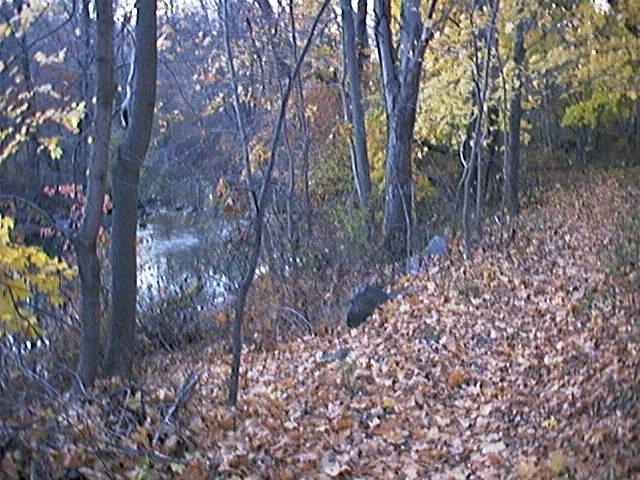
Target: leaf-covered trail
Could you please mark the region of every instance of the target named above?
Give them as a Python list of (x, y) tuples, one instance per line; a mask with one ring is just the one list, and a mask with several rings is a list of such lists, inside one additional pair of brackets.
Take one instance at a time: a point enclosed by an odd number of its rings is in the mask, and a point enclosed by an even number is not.
[[(400, 285), (407, 293), (392, 302), (363, 327), (332, 341), (316, 337), (294, 342), (268, 354), (248, 354), (236, 432), (221, 401), (227, 369), (213, 361), (202, 377), (202, 390), (189, 406), (194, 443), (220, 460), (219, 471), (245, 478), (364, 478), (627, 478), (640, 477), (640, 392), (639, 373), (640, 325), (634, 316), (632, 283), (638, 272), (616, 264), (615, 249), (621, 249), (620, 226), (638, 214), (639, 190), (610, 181), (583, 185), (570, 193), (552, 190), (541, 207), (527, 210), (511, 245), (503, 250), (487, 249), (468, 263), (458, 257), (419, 277), (405, 279)], [(351, 351), (344, 361), (323, 362), (321, 354), (341, 347)]]
[[(44, 438), (58, 447), (44, 451), (58, 473), (76, 469), (90, 478), (369, 479), (455, 479), (532, 478), (621, 479), (640, 478), (640, 323), (638, 319), (640, 189), (627, 180), (607, 178), (582, 182), (570, 191), (558, 187), (545, 194), (540, 206), (526, 209), (512, 236), (495, 233), (469, 263), (457, 254), (422, 275), (403, 279), (393, 288), (404, 291), (361, 327), (335, 336), (308, 338), (286, 344), (269, 353), (245, 352), (240, 403), (234, 416), (225, 404), (229, 365), (214, 348), (191, 360), (183, 355), (162, 356), (160, 366), (149, 363), (144, 389), (115, 388), (108, 381), (92, 401), (66, 408), (57, 418), (57, 437), (45, 432), (24, 434), (40, 453)], [(175, 393), (191, 371), (201, 374), (190, 396)], [(6, 456), (1, 468), (18, 470), (19, 456)], [(327, 360), (327, 354), (342, 348), (350, 353), (342, 360)], [(41, 412), (43, 424), (51, 413)]]

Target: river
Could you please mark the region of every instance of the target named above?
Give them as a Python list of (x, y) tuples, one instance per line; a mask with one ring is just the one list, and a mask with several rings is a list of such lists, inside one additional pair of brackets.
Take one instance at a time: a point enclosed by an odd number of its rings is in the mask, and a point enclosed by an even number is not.
[(213, 221), (204, 221), (201, 215), (191, 215), (172, 212), (154, 215), (138, 228), (138, 287), (141, 306), (171, 297), (178, 297), (187, 293), (192, 296), (197, 291), (196, 299), (200, 308), (214, 308), (225, 300), (234, 287), (226, 272), (222, 252), (225, 229), (219, 220)]

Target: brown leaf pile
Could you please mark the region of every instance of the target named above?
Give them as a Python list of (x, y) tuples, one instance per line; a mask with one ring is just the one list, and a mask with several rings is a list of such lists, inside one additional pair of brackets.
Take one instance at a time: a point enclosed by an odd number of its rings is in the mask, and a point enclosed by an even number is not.
[[(169, 358), (142, 390), (121, 389), (119, 399), (100, 397), (58, 417), (59, 431), (74, 432), (63, 437), (66, 450), (46, 452), (52, 469), (60, 475), (74, 468), (88, 478), (379, 479), (517, 479), (640, 479), (640, 330), (638, 298), (638, 231), (627, 227), (640, 217), (640, 189), (610, 175), (607, 179), (585, 181), (573, 189), (557, 188), (547, 193), (541, 205), (527, 209), (512, 236), (493, 231), (470, 262), (455, 254), (419, 277), (402, 278), (394, 288), (404, 291), (362, 327), (336, 338), (306, 338), (283, 345), (269, 353), (245, 353), (240, 407), (233, 413), (224, 404), (229, 361), (211, 350), (196, 361)], [(199, 372), (199, 380), (187, 397), (181, 390), (190, 371)], [(5, 474), (20, 461), (8, 453), (2, 463)]]

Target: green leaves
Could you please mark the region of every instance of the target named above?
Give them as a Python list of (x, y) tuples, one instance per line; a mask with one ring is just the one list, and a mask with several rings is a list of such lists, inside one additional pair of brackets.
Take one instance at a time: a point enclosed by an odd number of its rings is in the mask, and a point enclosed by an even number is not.
[(566, 105), (562, 122), (562, 126), (591, 126), (608, 125), (615, 121), (628, 119), (632, 113), (637, 96), (637, 86), (640, 81), (640, 74), (637, 41), (624, 23), (640, 13), (639, 9), (623, 3), (617, 6), (617, 10), (599, 10), (589, 2), (583, 2), (568, 11), (560, 14), (554, 19), (552, 10), (550, 18), (557, 22), (547, 41), (540, 44), (545, 55), (533, 55), (538, 59), (544, 58), (544, 63), (532, 62), (534, 75), (538, 76), (545, 71), (551, 73), (564, 88), (563, 99)]
[(623, 118), (628, 118), (632, 115), (636, 96), (635, 92), (622, 92), (614, 90), (602, 90), (594, 93), (590, 96), (582, 101), (574, 104), (567, 107), (562, 121), (562, 126), (585, 126), (596, 127), (599, 125), (605, 125)]

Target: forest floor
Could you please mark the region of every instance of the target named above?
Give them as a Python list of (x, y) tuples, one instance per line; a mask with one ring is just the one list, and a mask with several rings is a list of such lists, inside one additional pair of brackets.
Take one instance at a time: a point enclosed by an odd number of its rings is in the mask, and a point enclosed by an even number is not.
[(32, 470), (42, 464), (54, 473), (53, 478), (202, 479), (498, 479), (640, 479), (640, 181), (639, 169), (576, 176), (567, 184), (549, 189), (526, 207), (520, 220), (507, 230), (488, 228), (482, 245), (471, 260), (464, 260), (455, 241), (452, 256), (418, 276), (401, 278), (392, 288), (403, 291), (361, 327), (329, 337), (310, 337), (284, 344), (269, 352), (248, 351), (244, 354), (239, 405), (233, 413), (225, 404), (230, 359), (214, 347), (188, 356), (173, 353), (148, 364), (137, 388), (104, 380), (90, 399), (65, 403), (56, 412), (29, 410), (34, 428), (22, 431), (12, 445), (22, 448), (5, 449), (0, 472), (6, 478), (18, 478), (31, 458)]

